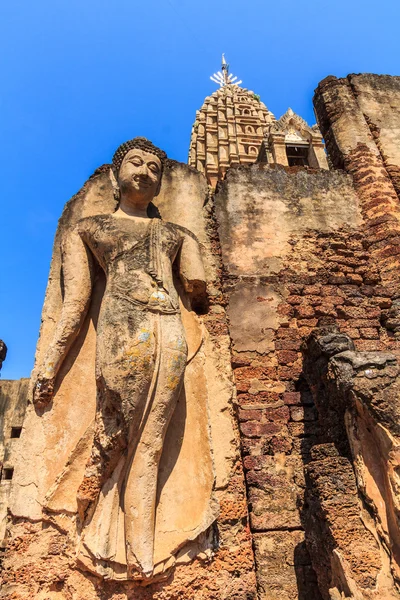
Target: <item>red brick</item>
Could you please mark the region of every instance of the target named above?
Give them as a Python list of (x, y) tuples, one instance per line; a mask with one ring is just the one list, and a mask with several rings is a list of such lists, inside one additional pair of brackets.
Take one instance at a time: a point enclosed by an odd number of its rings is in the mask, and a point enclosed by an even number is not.
[(265, 487), (277, 489), (283, 487), (286, 482), (284, 475), (281, 475), (274, 472), (269, 472), (265, 470), (251, 470), (246, 473), (246, 481), (248, 486)]
[(300, 355), (296, 352), (288, 350), (277, 351), (278, 361), (281, 364), (292, 364), (298, 359)]
[(295, 284), (289, 284), (288, 283), (287, 288), (290, 294), (295, 295), (299, 295), (301, 294), (304, 287), (303, 285)]
[(332, 284), (343, 284), (347, 283), (347, 279), (344, 273), (337, 273), (336, 275), (332, 275), (329, 279), (329, 283)]
[(341, 291), (337, 286), (331, 285), (326, 285), (322, 287), (321, 291), (321, 295), (326, 297), (327, 296), (340, 296), (342, 292)]
[(273, 456), (267, 455), (250, 456), (245, 457), (243, 461), (246, 470), (259, 470), (264, 468), (275, 464), (275, 460)]
[(337, 310), (339, 317), (343, 318), (352, 319), (350, 318), (359, 319), (364, 319), (369, 318), (365, 308), (356, 307), (352, 306), (338, 306)]
[(290, 295), (292, 296), (288, 296), (286, 300), (288, 304), (293, 305), (301, 304), (302, 303), (302, 299), (301, 296), (297, 295)]
[(251, 386), (251, 382), (248, 380), (244, 380), (240, 381), (236, 381), (236, 389), (238, 393), (242, 392), (244, 393), (248, 392)]
[(261, 421), (262, 419), (262, 409), (258, 408), (248, 409), (243, 409), (239, 408), (238, 414), (239, 418), (239, 421), (243, 422), (246, 421)]
[(348, 327), (345, 327), (341, 328), (341, 332), (342, 331), (348, 335), (353, 339), (358, 339), (360, 338), (360, 334), (358, 329), (356, 328)]
[(301, 346), (301, 342), (302, 343), (300, 339), (297, 340), (287, 339), (276, 340), (275, 346), (276, 350), (291, 350), (295, 351), (300, 350)]
[(313, 331), (314, 327), (307, 327), (303, 326), (298, 329), (300, 336), (301, 334), (302, 339), (305, 339)]
[(316, 315), (321, 316), (329, 316), (336, 317), (337, 313), (333, 304), (325, 303), (321, 305), (316, 307), (315, 311)]
[(289, 338), (293, 340), (294, 339), (299, 339), (299, 334), (297, 330), (298, 329), (290, 328), (282, 328), (282, 327), (278, 329), (277, 334), (277, 338)]
[(337, 308), (338, 314), (341, 318), (366, 319), (379, 319), (381, 315), (381, 309), (377, 307), (363, 307), (345, 306), (341, 306)]
[(305, 285), (303, 289), (303, 294), (306, 295), (320, 295), (321, 291), (321, 286), (319, 285)]
[(284, 401), (286, 405), (294, 405), (301, 404), (301, 396), (300, 392), (285, 392), (283, 395), (283, 401)]
[(374, 339), (379, 339), (379, 334), (377, 329), (375, 328), (361, 328), (360, 331), (361, 337), (367, 339), (376, 340)]
[(370, 271), (364, 275), (364, 281), (366, 284), (373, 285), (379, 283), (380, 278), (378, 274)]
[(248, 380), (253, 379), (261, 379), (259, 380), (268, 379), (276, 379), (276, 367), (258, 367), (246, 366), (244, 367), (239, 367), (234, 370), (236, 381)]
[(360, 293), (368, 297), (372, 297), (375, 293), (375, 288), (372, 286), (366, 285), (364, 285), (360, 287)]
[(301, 319), (297, 320), (297, 324), (299, 328), (304, 327), (309, 327), (313, 328), (317, 326), (318, 322), (318, 319), (316, 318), (312, 318), (314, 319)]
[(275, 408), (267, 408), (263, 410), (263, 416), (266, 420), (271, 421), (276, 423), (280, 422), (285, 423), (289, 420), (290, 416), (288, 407), (286, 406)]
[(344, 303), (347, 306), (365, 306), (365, 298), (360, 296), (361, 297), (356, 296), (352, 296), (350, 297), (346, 297)]
[(297, 306), (296, 307), (295, 313), (297, 317), (302, 318), (310, 318), (314, 317), (315, 313), (313, 307), (310, 306), (306, 304)]
[(304, 299), (305, 303), (311, 306), (316, 306), (320, 305), (323, 301), (323, 297), (319, 296), (314, 296), (310, 295), (308, 296), (304, 296)]
[(245, 405), (265, 403), (266, 407), (269, 404), (275, 404), (282, 401), (281, 398), (281, 394), (274, 392), (269, 392), (263, 391), (256, 394), (239, 393), (237, 397), (237, 402), (239, 406)]
[(374, 289), (375, 294), (376, 294), (380, 296), (386, 296), (390, 297), (395, 296), (398, 292), (398, 287), (396, 283), (393, 283), (386, 286), (380, 285), (375, 286)]
[(360, 294), (360, 287), (356, 285), (345, 284), (347, 285), (342, 285), (339, 289), (339, 290), (337, 295), (352, 296), (359, 296)]
[(255, 421), (259, 422), (264, 421), (270, 421), (276, 423), (286, 423), (289, 419), (289, 410), (287, 406), (284, 406), (276, 408), (249, 408), (243, 409), (239, 408), (239, 421)]
[(249, 421), (247, 422), (240, 423), (240, 429), (243, 435), (249, 437), (259, 437), (267, 435), (275, 435), (282, 432), (284, 426), (282, 424), (272, 423), (262, 423)]
[(278, 375), (279, 379), (286, 380), (288, 380), (297, 379), (300, 375), (302, 371), (302, 367), (300, 366), (294, 365), (289, 367), (287, 366), (279, 367), (278, 370)]
[(347, 320), (338, 320), (338, 325), (341, 327), (352, 327), (356, 328), (369, 327), (377, 327), (381, 326), (379, 320), (373, 319), (351, 319)]
[(329, 259), (333, 262), (332, 263), (341, 265), (349, 267), (357, 267), (359, 264), (359, 260), (353, 258), (341, 256), (335, 256), (337, 257), (332, 257)]
[(277, 313), (282, 316), (286, 316), (291, 317), (294, 315), (294, 311), (292, 306), (286, 303), (282, 303), (277, 306)]
[(245, 356), (243, 356), (238, 353), (233, 353), (232, 359), (231, 360), (233, 369), (234, 368), (236, 368), (250, 365), (251, 361), (251, 359)]
[(369, 318), (374, 318), (379, 319), (381, 316), (382, 312), (380, 308), (376, 307), (372, 308), (372, 307), (366, 309), (368, 317)]
[(285, 436), (281, 435), (277, 436), (274, 436), (269, 440), (268, 445), (272, 454), (279, 453), (290, 454), (292, 450), (293, 444), (293, 440), (286, 434)]
[(392, 306), (392, 300), (389, 298), (380, 297), (376, 297), (375, 300), (379, 307), (384, 309), (389, 308)]

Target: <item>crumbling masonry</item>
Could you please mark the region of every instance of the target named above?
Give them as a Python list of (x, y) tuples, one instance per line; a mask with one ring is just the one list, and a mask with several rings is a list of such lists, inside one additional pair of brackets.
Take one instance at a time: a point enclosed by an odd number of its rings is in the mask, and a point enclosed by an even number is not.
[[(4, 537), (2, 597), (12, 599), (169, 600), (180, 598), (203, 600), (389, 600), (400, 599), (400, 257), (400, 77), (363, 74), (340, 79), (328, 76), (316, 89), (314, 103), (318, 126), (311, 127), (290, 109), (278, 121), (254, 93), (229, 83), (207, 98), (193, 123), (188, 166), (169, 160), (157, 206), (162, 217), (192, 231), (201, 243), (208, 287), (208, 308), (199, 318), (207, 334), (203, 360), (208, 398), (214, 405), (210, 420), (219, 515), (214, 526), (209, 558), (176, 563), (173, 572), (145, 587), (135, 582), (106, 582), (86, 573), (76, 564), (64, 530), (54, 519), (30, 518), (20, 491), (32, 481), (25, 465), (32, 442), (35, 413), (30, 405), (20, 438), (27, 396), (27, 382), (1, 382), (3, 449), (3, 474), (0, 486), (3, 515), (9, 506), (8, 531)], [(70, 226), (73, 212), (84, 214), (86, 197), (97, 197), (99, 213), (112, 210), (112, 190), (107, 167), (101, 168), (69, 204), (60, 223), (58, 236)], [(52, 274), (60, 269), (55, 249)]]

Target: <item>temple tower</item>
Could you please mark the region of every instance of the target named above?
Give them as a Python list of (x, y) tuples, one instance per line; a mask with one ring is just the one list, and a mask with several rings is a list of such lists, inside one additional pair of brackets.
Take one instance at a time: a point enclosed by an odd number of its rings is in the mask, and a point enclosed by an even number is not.
[(189, 164), (204, 174), (211, 185), (215, 186), (217, 181), (223, 179), (226, 172), (229, 167), (236, 164), (247, 164), (256, 162), (262, 142), (275, 118), (255, 93), (239, 86), (240, 81), (235, 83), (236, 78), (229, 74), (229, 66), (222, 57), (222, 71), (210, 78), (220, 85), (220, 89), (205, 99), (203, 106), (196, 114), (196, 118), (192, 129), (189, 156)]
[(240, 87), (241, 82), (229, 72), (229, 66), (222, 55), (222, 70), (211, 76), (211, 80), (219, 84), (220, 88), (205, 100), (201, 109), (196, 112), (196, 118), (192, 128), (188, 164), (205, 175), (209, 184), (214, 187), (218, 181), (224, 179), (226, 171), (230, 166), (260, 162), (280, 164), (287, 166), (299, 165), (327, 169), (328, 167), (321, 135), (317, 126), (311, 127), (290, 109), (277, 121), (273, 114), (253, 91)]

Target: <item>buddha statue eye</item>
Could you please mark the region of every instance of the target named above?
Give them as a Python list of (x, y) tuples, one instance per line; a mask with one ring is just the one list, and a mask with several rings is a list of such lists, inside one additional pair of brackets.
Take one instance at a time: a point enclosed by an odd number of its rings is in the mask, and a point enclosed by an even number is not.
[(160, 173), (159, 172), (159, 168), (157, 164), (155, 163), (149, 163), (148, 166), (149, 169), (156, 174)]

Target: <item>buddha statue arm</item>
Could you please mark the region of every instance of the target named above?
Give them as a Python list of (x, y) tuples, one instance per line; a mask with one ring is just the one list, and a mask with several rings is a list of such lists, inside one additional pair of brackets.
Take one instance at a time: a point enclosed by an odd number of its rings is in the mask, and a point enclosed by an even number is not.
[(207, 306), (206, 278), (199, 244), (196, 238), (185, 233), (178, 258), (179, 262), (179, 275), (184, 288), (190, 300), (192, 309), (200, 313), (206, 312)]
[(60, 319), (57, 324), (53, 338), (34, 382), (33, 395), (33, 402), (38, 405), (45, 405), (50, 402), (53, 394), (56, 377), (62, 363), (79, 332), (85, 317), (90, 303), (93, 280), (93, 261), (91, 253), (83, 241), (78, 230), (75, 230), (67, 236), (62, 244), (62, 267), (64, 290), (64, 296)]

